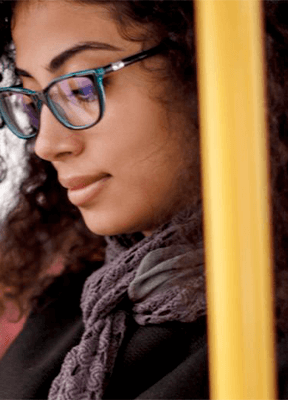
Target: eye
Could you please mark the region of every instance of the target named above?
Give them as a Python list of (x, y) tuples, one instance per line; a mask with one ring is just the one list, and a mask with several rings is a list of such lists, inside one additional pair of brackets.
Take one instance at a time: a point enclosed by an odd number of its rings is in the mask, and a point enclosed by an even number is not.
[(95, 91), (94, 87), (90, 86), (92, 87), (88, 87), (73, 89), (71, 92), (71, 97), (76, 97), (78, 101), (85, 102), (90, 102), (95, 101), (98, 97)]
[[(87, 81), (84, 83), (82, 82), (80, 86), (78, 83), (76, 88), (71, 87), (71, 97), (76, 97), (79, 102), (83, 102), (87, 103), (92, 102), (98, 99), (98, 94), (94, 85), (91, 81), (88, 84)], [(103, 79), (103, 86), (106, 90), (108, 88), (111, 82), (111, 78), (106, 76)]]
[(77, 99), (78, 102), (92, 102), (98, 99), (98, 93), (93, 81), (92, 81), (88, 78), (77, 78), (68, 81), (69, 85), (69, 89), (65, 91), (70, 99), (72, 98)]

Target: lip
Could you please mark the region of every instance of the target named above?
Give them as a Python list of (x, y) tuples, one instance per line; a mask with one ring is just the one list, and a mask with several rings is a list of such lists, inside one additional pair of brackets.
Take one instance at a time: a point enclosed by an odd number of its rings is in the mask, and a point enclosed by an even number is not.
[(100, 180), (105, 177), (110, 176), (109, 174), (105, 173), (101, 173), (97, 175), (90, 175), (70, 177), (64, 178), (58, 177), (58, 179), (61, 185), (67, 189), (72, 190), (76, 190), (81, 189), (95, 182)]
[(74, 177), (66, 179), (59, 179), (60, 184), (64, 187), (68, 189), (67, 195), (71, 203), (79, 207), (84, 205), (92, 201), (100, 192), (103, 188), (106, 182), (112, 176), (106, 173), (102, 173), (96, 176), (82, 176)]

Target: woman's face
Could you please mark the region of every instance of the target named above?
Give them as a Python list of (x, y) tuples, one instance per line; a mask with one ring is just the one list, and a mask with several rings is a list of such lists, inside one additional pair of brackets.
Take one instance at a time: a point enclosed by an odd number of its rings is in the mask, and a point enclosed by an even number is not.
[[(78, 207), (89, 229), (95, 233), (102, 235), (110, 235), (140, 231), (148, 236), (167, 215), (179, 206), (180, 188), (187, 184), (178, 175), (185, 169), (181, 141), (185, 124), (180, 114), (169, 112), (154, 98), (162, 92), (164, 83), (157, 79), (156, 72), (146, 72), (142, 61), (110, 75), (106, 89), (106, 108), (104, 118), (96, 125), (86, 130), (74, 131), (66, 128), (57, 121), (46, 106), (42, 107), (40, 130), (35, 143), (35, 152), (40, 158), (50, 161), (58, 172), (58, 178), (61, 184), (68, 189), (69, 200)], [(18, 68), (27, 72), (22, 76), (24, 87), (34, 90), (40, 90), (46, 87), (52, 79), (68, 73), (86, 69), (100, 67), (141, 51), (141, 43), (128, 41), (122, 38), (107, 9), (98, 5), (86, 5), (63, 1), (31, 1), (17, 3), (12, 34), (16, 48), (16, 63)], [(92, 47), (82, 51), (70, 52), (68, 57), (58, 57), (64, 52), (88, 41)], [(160, 57), (155, 56), (144, 62), (150, 66), (157, 66), (163, 62)], [(51, 62), (57, 56), (59, 62), (51, 69)], [(107, 179), (95, 182), (107, 174)]]

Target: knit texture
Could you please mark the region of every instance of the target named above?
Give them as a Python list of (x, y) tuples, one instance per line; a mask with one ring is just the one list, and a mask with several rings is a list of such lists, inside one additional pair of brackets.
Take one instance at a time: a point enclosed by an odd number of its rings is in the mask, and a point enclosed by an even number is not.
[[(85, 330), (79, 344), (66, 355), (59, 374), (52, 383), (49, 394), (48, 400), (88, 400), (101, 399), (111, 375), (117, 354), (125, 333), (125, 323), (127, 312), (133, 313), (135, 319), (138, 324), (157, 324), (168, 321), (192, 322), (200, 316), (206, 314), (203, 260), (203, 250), (197, 246), (191, 244), (191, 235), (199, 225), (199, 214), (195, 214), (190, 210), (184, 210), (168, 223), (156, 230), (152, 236), (136, 240), (137, 235), (123, 235), (106, 237), (107, 245), (105, 263), (102, 267), (91, 274), (85, 282), (81, 300), (81, 305)], [(128, 295), (131, 301), (131, 307), (128, 311), (121, 308), (121, 301)]]

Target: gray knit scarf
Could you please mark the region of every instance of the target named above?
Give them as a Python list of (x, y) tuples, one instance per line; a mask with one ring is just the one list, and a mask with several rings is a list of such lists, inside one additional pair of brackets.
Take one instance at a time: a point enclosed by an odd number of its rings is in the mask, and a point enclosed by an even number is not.
[[(49, 394), (48, 400), (88, 400), (101, 399), (111, 375), (117, 354), (125, 332), (125, 322), (127, 313), (132, 313), (137, 323), (141, 325), (150, 324), (158, 324), (168, 321), (192, 322), (206, 313), (204, 276), (203, 265), (203, 250), (192, 245), (188, 238), (199, 225), (199, 214), (184, 210), (168, 223), (162, 226), (149, 237), (143, 238), (139, 241), (133, 239), (133, 235), (126, 235), (106, 237), (107, 244), (105, 261), (104, 265), (89, 276), (85, 283), (81, 300), (81, 305), (85, 330), (79, 343), (66, 355), (59, 374), (52, 383)], [(124, 310), (117, 306), (128, 294), (133, 305), (131, 310)]]

